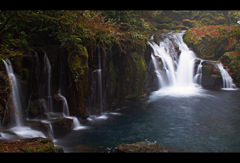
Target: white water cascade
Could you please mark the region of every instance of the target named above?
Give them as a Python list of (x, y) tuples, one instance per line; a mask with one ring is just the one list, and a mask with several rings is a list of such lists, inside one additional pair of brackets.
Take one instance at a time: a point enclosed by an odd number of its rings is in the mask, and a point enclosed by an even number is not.
[(202, 84), (202, 64), (203, 60), (200, 60), (200, 62), (197, 68), (196, 75), (194, 77), (194, 82), (200, 85)]
[[(157, 76), (159, 83), (159, 91), (163, 93), (175, 95), (181, 94), (188, 95), (195, 94), (199, 90), (197, 86), (199, 84), (196, 82), (194, 82), (194, 68), (195, 62), (197, 58), (192, 50), (191, 51), (183, 41), (182, 37), (185, 32), (177, 33), (171, 33), (163, 34), (164, 38), (159, 45), (153, 42), (152, 43), (148, 42), (148, 43), (152, 48), (154, 53), (151, 57), (154, 64), (155, 72)], [(179, 57), (174, 45), (178, 47), (180, 52)], [(155, 58), (160, 58), (160, 61), (159, 61)], [(159, 68), (161, 63), (162, 68)]]
[(219, 69), (222, 76), (223, 84), (223, 89), (229, 90), (233, 90), (231, 89), (235, 90), (233, 89), (237, 87), (236, 86), (233, 82), (233, 80), (226, 70), (224, 68), (221, 62), (220, 62), (216, 64)]
[(82, 126), (77, 118), (78, 117), (72, 116), (70, 116), (70, 114), (68, 104), (66, 98), (61, 94), (61, 90), (58, 91), (58, 96), (62, 99), (63, 103), (63, 117), (65, 117), (73, 120), (73, 124), (72, 125), (73, 130), (79, 130), (85, 128), (85, 126)]

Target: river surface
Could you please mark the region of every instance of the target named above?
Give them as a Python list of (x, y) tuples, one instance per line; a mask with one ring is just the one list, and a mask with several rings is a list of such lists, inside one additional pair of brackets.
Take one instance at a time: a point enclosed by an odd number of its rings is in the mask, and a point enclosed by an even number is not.
[(111, 112), (106, 113), (99, 117), (90, 117), (85, 129), (73, 131), (68, 135), (54, 142), (58, 145), (62, 145), (66, 152), (114, 152), (119, 144), (124, 143), (135, 143), (141, 141), (146, 141), (155, 142), (163, 146), (171, 147), (182, 152), (240, 152), (240, 90), (206, 90), (199, 88), (192, 94), (184, 94), (168, 91), (164, 92), (160, 91), (153, 92), (150, 96), (140, 102), (134, 103), (124, 107), (116, 108)]

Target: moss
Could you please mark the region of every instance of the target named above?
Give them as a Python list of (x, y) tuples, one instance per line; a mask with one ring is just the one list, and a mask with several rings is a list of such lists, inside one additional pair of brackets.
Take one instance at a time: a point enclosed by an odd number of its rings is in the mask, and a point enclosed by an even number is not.
[(239, 86), (240, 82), (240, 70), (239, 72), (240, 66), (240, 51), (232, 51), (224, 53), (224, 55), (219, 59), (224, 65), (228, 67), (230, 71), (229, 72), (231, 75), (235, 83), (236, 82)]
[(42, 153), (56, 153), (56, 150), (53, 143), (48, 139), (46, 138), (42, 138), (38, 137), (40, 138), (28, 138), (16, 140), (9, 140), (3, 141), (5, 140), (0, 141), (0, 152), (5, 152), (3, 153), (10, 152), (27, 153), (31, 153), (35, 152)]
[(146, 81), (145, 80), (145, 74), (146, 72), (145, 63), (142, 57), (138, 55), (134, 55), (134, 53), (128, 57), (128, 59), (129, 71), (125, 74), (127, 75), (125, 78), (124, 85), (126, 93), (125, 91), (124, 95), (125, 94), (124, 98), (126, 99), (139, 98), (141, 95)]
[(80, 45), (78, 45), (76, 50), (72, 55), (70, 66), (71, 69), (74, 74), (74, 79), (75, 77), (74, 81), (77, 83), (80, 82), (81, 78), (84, 78), (82, 77), (86, 76), (88, 69), (88, 54), (87, 50), (84, 46)]
[(236, 41), (236, 34), (234, 34), (236, 30), (234, 27), (219, 25), (209, 25), (207, 26), (203, 26), (192, 28), (191, 28), (185, 32), (183, 39), (187, 45), (193, 49), (200, 58), (205, 59), (218, 59), (223, 55), (225, 51), (233, 49), (236, 45), (238, 41), (237, 39)]

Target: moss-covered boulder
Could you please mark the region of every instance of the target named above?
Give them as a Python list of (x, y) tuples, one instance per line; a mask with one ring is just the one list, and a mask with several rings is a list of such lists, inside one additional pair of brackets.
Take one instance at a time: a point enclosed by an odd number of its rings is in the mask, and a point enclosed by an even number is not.
[(202, 87), (208, 89), (221, 89), (222, 87), (222, 83), (223, 83), (221, 74), (219, 70), (216, 65), (216, 61), (204, 61), (202, 64)]
[(58, 118), (56, 119), (52, 119), (51, 122), (54, 135), (52, 135), (56, 138), (58, 138), (66, 135), (72, 131), (72, 128), (73, 120), (68, 118)]
[(56, 149), (52, 141), (46, 138), (42, 138), (38, 137), (40, 138), (28, 138), (13, 140), (0, 140), (0, 152), (3, 153), (56, 153)]
[(224, 65), (228, 67), (229, 71), (228, 72), (233, 79), (233, 80), (237, 86), (238, 88), (240, 85), (240, 51), (236, 50), (237, 51), (232, 51), (224, 53), (224, 54), (220, 59), (220, 60)]
[(119, 145), (117, 150), (119, 151), (117, 152), (126, 153), (162, 153), (173, 152), (177, 152), (177, 150), (170, 148), (164, 147), (158, 144), (149, 142), (136, 142), (138, 143), (130, 144), (121, 144)]
[(183, 37), (185, 43), (195, 51), (198, 57), (204, 59), (218, 59), (227, 51), (233, 48), (233, 44), (235, 44), (238, 40), (239, 32), (239, 28), (231, 27), (232, 26), (214, 25), (210, 25), (208, 26), (204, 26), (191, 28), (187, 30)]

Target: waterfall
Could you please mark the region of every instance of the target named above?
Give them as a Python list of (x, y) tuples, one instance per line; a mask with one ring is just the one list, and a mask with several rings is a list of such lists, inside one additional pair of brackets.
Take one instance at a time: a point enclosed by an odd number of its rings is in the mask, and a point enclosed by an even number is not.
[(220, 71), (222, 77), (223, 83), (223, 89), (232, 89), (236, 88), (235, 83), (234, 85), (233, 80), (226, 70), (224, 68), (221, 62), (220, 62), (216, 64)]
[[(197, 58), (192, 50), (190, 50), (184, 42), (182, 36), (183, 38), (184, 31), (178, 33), (174, 33), (170, 32), (166, 34), (162, 34), (162, 39), (158, 45), (154, 42), (150, 43), (149, 41), (148, 44), (152, 47), (153, 53), (151, 57), (154, 67), (156, 76), (158, 80), (159, 91), (163, 94), (170, 94), (174, 95), (183, 94), (195, 94), (201, 91), (202, 75), (202, 64), (204, 60)], [(222, 63), (218, 63), (217, 66), (219, 69), (222, 76), (223, 84), (223, 89), (229, 90), (236, 88), (235, 83), (234, 85), (233, 80), (226, 70), (223, 67)], [(194, 72), (195, 67), (196, 71)]]
[(72, 116), (70, 116), (70, 114), (68, 104), (66, 98), (61, 94), (61, 90), (58, 91), (58, 96), (62, 99), (63, 103), (63, 117), (69, 118), (73, 120), (73, 122), (72, 126), (73, 130), (77, 130), (85, 128), (86, 127), (82, 126), (77, 118), (78, 117)]
[(102, 83), (102, 73), (101, 58), (100, 51), (100, 47), (97, 48), (98, 58), (98, 68), (97, 72), (98, 76), (98, 81), (99, 95), (100, 108), (101, 114), (103, 111), (103, 98)]
[(103, 107), (105, 103), (104, 104), (103, 98), (104, 94), (103, 89), (103, 79), (102, 75), (103, 75), (101, 59), (100, 46), (97, 46), (96, 48), (95, 63), (95, 67), (93, 71), (92, 72), (92, 77), (91, 92), (89, 97), (88, 98), (88, 109), (90, 114), (96, 114), (101, 115), (104, 110)]
[(51, 65), (48, 57), (46, 53), (45, 51), (44, 53), (42, 65), (40, 61), (41, 61), (37, 53), (38, 52), (35, 52), (36, 62), (36, 75), (38, 90), (39, 99), (40, 103), (44, 109), (44, 110), (46, 113), (51, 112), (53, 111), (53, 107), (51, 91)]
[[(196, 89), (195, 88), (198, 83), (194, 81), (194, 68), (195, 62), (197, 58), (192, 50), (191, 51), (183, 41), (182, 37), (185, 32), (175, 33), (171, 33), (163, 34), (163, 39), (158, 45), (152, 41), (152, 43), (148, 42), (148, 44), (153, 48), (153, 54), (151, 54), (152, 61), (154, 65), (156, 75), (158, 79), (160, 88), (158, 90), (166, 90), (166, 92), (171, 92), (175, 94), (177, 93), (184, 94), (189, 92), (193, 93)], [(178, 47), (180, 54), (177, 53), (176, 46)], [(159, 58), (159, 62), (157, 59), (155, 58)], [(199, 68), (199, 74), (200, 72), (200, 67)]]
[(22, 110), (20, 97), (19, 92), (19, 85), (16, 77), (13, 70), (11, 62), (7, 59), (6, 61), (3, 60), (10, 82), (12, 88), (11, 91), (11, 96), (14, 107), (14, 111), (13, 112), (14, 116), (14, 120), (16, 124), (16, 126), (23, 126)]
[(3, 60), (10, 82), (12, 88), (11, 91), (11, 96), (14, 107), (14, 111), (13, 112), (14, 116), (14, 120), (16, 124), (16, 126), (9, 129), (9, 131), (13, 132), (19, 136), (22, 137), (45, 137), (45, 136), (42, 132), (34, 130), (29, 127), (24, 126), (23, 119), (22, 109), (21, 105), (21, 101), (19, 91), (20, 93), (18, 81), (14, 73), (11, 62), (7, 59), (6, 61)]
[(196, 74), (194, 77), (194, 82), (200, 85), (201, 85), (202, 81), (202, 64), (203, 60), (202, 59), (197, 67)]
[(58, 92), (58, 96), (62, 99), (63, 103), (63, 116), (69, 116), (70, 115), (69, 110), (68, 104), (66, 98), (62, 95), (60, 89)]
[(159, 88), (163, 87), (164, 83), (164, 80), (163, 80), (158, 67), (158, 62), (153, 54), (151, 54), (151, 58), (154, 66), (156, 77), (157, 75), (158, 84), (158, 88)]
[(44, 53), (44, 73), (47, 78), (46, 81), (48, 83), (44, 83), (47, 84), (46, 91), (47, 89), (46, 99), (47, 97), (47, 107), (45, 111), (47, 112), (51, 112), (53, 111), (52, 107), (52, 103), (51, 88), (51, 66), (50, 62), (46, 53)]

